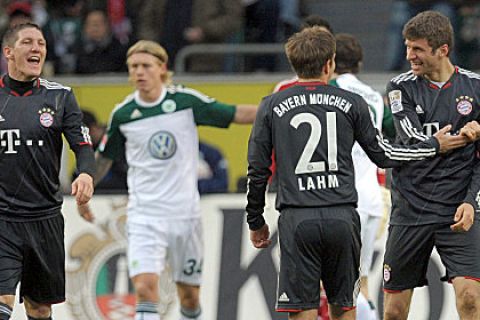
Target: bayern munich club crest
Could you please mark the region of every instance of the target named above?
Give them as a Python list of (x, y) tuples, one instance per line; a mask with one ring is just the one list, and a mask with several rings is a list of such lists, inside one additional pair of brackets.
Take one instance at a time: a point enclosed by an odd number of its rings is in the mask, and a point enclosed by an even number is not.
[(47, 128), (51, 126), (53, 124), (54, 120), (54, 116), (55, 112), (49, 108), (47, 107), (40, 109), (38, 112), (40, 115), (39, 119), (42, 126), (43, 126)]
[(383, 273), (384, 282), (389, 282), (391, 278), (391, 268), (388, 264), (384, 264), (384, 268)]
[(473, 109), (473, 107), (472, 103), (474, 99), (468, 96), (461, 96), (457, 98), (456, 99), (457, 105), (456, 107), (458, 112), (462, 115), (469, 115)]

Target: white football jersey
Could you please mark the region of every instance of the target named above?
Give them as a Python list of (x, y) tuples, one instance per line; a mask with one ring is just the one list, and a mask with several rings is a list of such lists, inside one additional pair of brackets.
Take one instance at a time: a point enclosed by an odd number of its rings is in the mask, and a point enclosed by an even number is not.
[(196, 125), (207, 125), (219, 127), (228, 127), (235, 115), (235, 106), (223, 104), (194, 90), (178, 86), (165, 87), (158, 100), (152, 103), (146, 103), (140, 99), (138, 92), (131, 94), (113, 110), (106, 136), (99, 149), (102, 155), (114, 160), (121, 152), (125, 152), (128, 165), (128, 182), (129, 196), (128, 213), (130, 218), (134, 215), (171, 219), (183, 219), (199, 216), (199, 196), (197, 187), (198, 149), (198, 135)]

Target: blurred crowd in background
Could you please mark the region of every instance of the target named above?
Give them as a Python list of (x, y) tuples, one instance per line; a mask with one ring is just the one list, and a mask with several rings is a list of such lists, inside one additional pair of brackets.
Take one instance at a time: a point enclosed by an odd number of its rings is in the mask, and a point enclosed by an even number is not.
[[(169, 67), (173, 69), (177, 55), (182, 48), (194, 44), (281, 44), (293, 33), (299, 30), (305, 17), (312, 14), (317, 14), (328, 20), (332, 19), (334, 32), (349, 32), (348, 26), (355, 23), (354, 15), (343, 8), (354, 0), (331, 1), (327, 0), (85, 0), (0, 0), (0, 35), (10, 25), (32, 20), (43, 28), (48, 44), (46, 74), (88, 74), (126, 71), (125, 53), (130, 44), (139, 39), (156, 40), (165, 47), (170, 57)], [(378, 37), (385, 37), (385, 48), (370, 48), (376, 44), (363, 35), (358, 36), (366, 50), (382, 50), (385, 63), (373, 71), (397, 71), (406, 68), (401, 28), (408, 19), (418, 12), (429, 9), (438, 10), (450, 17), (456, 30), (456, 49), (453, 60), (461, 66), (474, 70), (480, 68), (480, 0), (398, 0), (382, 1), (370, 0), (361, 2), (363, 6), (384, 6), (388, 16), (364, 17), (370, 19), (388, 20), (383, 22), (389, 28), (370, 30)], [(186, 62), (186, 72), (265, 72), (288, 71), (288, 64), (272, 54), (251, 55), (240, 63), (228, 55), (213, 56), (209, 51), (191, 57)], [(332, 10), (323, 11), (323, 6), (338, 6), (338, 15), (331, 15)], [(5, 72), (4, 60), (0, 65), (0, 71)], [(343, 13), (346, 18), (338, 20)]]

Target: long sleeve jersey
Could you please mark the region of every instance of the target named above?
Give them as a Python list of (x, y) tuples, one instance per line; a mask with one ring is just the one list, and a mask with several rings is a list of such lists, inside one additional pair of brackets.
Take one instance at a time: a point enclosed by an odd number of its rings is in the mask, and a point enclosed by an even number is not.
[(82, 115), (72, 92), (70, 88), (42, 79), (35, 80), (28, 91), (20, 93), (11, 89), (3, 79), (11, 80), (7, 76), (0, 80), (0, 219), (19, 221), (41, 219), (57, 213), (63, 201), (59, 183), (59, 173), (63, 143), (62, 133), (77, 156), (77, 169), (80, 173), (84, 172), (93, 175), (94, 167), (94, 158), (90, 139), (87, 128), (82, 125)]
[(434, 137), (421, 142), (417, 145), (403, 148), (389, 144), (374, 127), (366, 102), (359, 95), (318, 82), (300, 82), (294, 86), (264, 98), (259, 108), (249, 141), (248, 154), (248, 169), (247, 220), (252, 231), (259, 228), (265, 223), (262, 215), (265, 203), (265, 191), (270, 172), (271, 155), (274, 148), (277, 164), (278, 188), (276, 207), (279, 211), (287, 207), (324, 207), (338, 205), (357, 205), (352, 157), (352, 148), (355, 141), (359, 143), (369, 157), (377, 166), (384, 167), (399, 166), (405, 161), (416, 160), (435, 155), (438, 151), (438, 142)]
[[(456, 134), (467, 122), (480, 119), (480, 75), (457, 67), (454, 73), (448, 81), (440, 87), (436, 84), (422, 77), (415, 76), (411, 71), (400, 75), (392, 79), (387, 87), (387, 91), (397, 133), (397, 142), (406, 145), (413, 144), (426, 140), (441, 128), (449, 124), (453, 126), (452, 133)], [(477, 157), (478, 144), (472, 143), (463, 148), (457, 149), (439, 157), (408, 164), (404, 166), (393, 170), (392, 188), (403, 196), (415, 210), (404, 212), (400, 215), (391, 216), (391, 224), (400, 224), (407, 225), (452, 222), (457, 207), (463, 202), (471, 203), (478, 211), (479, 207), (480, 176), (479, 161)]]

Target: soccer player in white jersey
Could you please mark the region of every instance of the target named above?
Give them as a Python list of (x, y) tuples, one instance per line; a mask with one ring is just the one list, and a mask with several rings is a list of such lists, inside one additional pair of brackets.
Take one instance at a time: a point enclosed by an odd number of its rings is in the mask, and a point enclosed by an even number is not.
[[(374, 320), (378, 318), (377, 313), (370, 299), (368, 288), (368, 277), (373, 258), (375, 239), (381, 223), (384, 207), (380, 186), (377, 179), (377, 167), (368, 157), (359, 144), (355, 143), (352, 151), (352, 155), (355, 171), (355, 184), (358, 195), (358, 205), (357, 210), (360, 216), (361, 226), (361, 238), (362, 244), (360, 266), (361, 291), (357, 301), (357, 319), (368, 320)], [(384, 104), (381, 94), (359, 80), (356, 75), (359, 71), (363, 57), (363, 50), (357, 39), (353, 35), (342, 33), (335, 35), (337, 47), (335, 59), (336, 65), (335, 72), (330, 84), (355, 93), (361, 96), (368, 104), (373, 121), (377, 129), (381, 132), (384, 112)]]
[[(112, 112), (107, 133), (97, 153), (97, 170), (95, 181), (100, 181), (116, 157), (125, 151), (128, 167), (129, 202), (128, 207), (128, 250), (129, 274), (133, 282), (137, 300), (135, 320), (160, 320), (157, 307), (159, 301), (158, 284), (159, 276), (168, 262), (177, 288), (182, 320), (201, 320), (199, 294), (203, 256), (203, 241), (197, 184), (198, 140), (197, 125), (206, 125), (226, 128), (231, 123), (252, 123), (256, 114), (256, 106), (223, 104), (192, 89), (170, 85), (171, 74), (167, 69), (168, 56), (164, 48), (155, 42), (142, 40), (133, 45), (127, 52), (127, 62), (130, 80), (136, 87), (135, 92), (124, 99)], [(90, 213), (89, 207), (79, 207), (80, 212)]]

